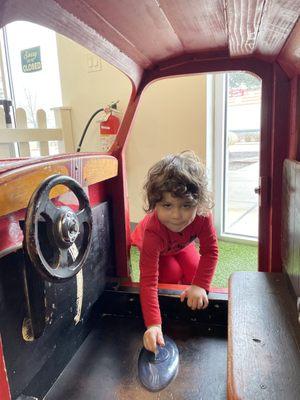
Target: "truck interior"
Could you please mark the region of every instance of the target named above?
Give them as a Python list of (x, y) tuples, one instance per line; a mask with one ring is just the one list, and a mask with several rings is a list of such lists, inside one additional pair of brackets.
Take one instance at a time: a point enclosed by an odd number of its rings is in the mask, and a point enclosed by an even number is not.
[[(192, 399), (247, 399), (296, 400), (300, 398), (300, 259), (299, 251), (300, 201), (300, 0), (214, 0), (210, 1), (150, 0), (96, 0), (1, 0), (0, 5), (0, 28), (13, 21), (29, 21), (49, 28), (77, 42), (118, 69), (130, 79), (132, 87), (131, 95), (114, 143), (107, 152), (81, 152), (31, 158), (25, 157), (0, 159), (0, 399), (5, 400), (31, 400)], [(161, 392), (153, 393), (146, 390), (138, 379), (137, 365), (145, 328), (139, 302), (139, 285), (130, 279), (130, 223), (125, 152), (133, 122), (144, 90), (163, 78), (229, 71), (247, 71), (261, 79), (261, 115), (259, 188), (258, 269), (254, 272), (236, 272), (230, 278), (227, 290), (210, 290), (208, 309), (193, 311), (177, 299), (185, 285), (159, 284), (159, 300), (163, 318), (163, 331), (178, 344), (180, 369), (175, 379)]]

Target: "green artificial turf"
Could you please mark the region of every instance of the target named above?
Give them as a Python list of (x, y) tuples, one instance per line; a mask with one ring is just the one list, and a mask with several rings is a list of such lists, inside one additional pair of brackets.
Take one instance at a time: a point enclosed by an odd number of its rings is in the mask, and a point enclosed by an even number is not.
[[(215, 275), (212, 284), (213, 287), (217, 287), (219, 288), (228, 286), (228, 279), (232, 272), (237, 271), (253, 271), (257, 270), (257, 246), (227, 242), (219, 240), (219, 260)], [(132, 278), (134, 282), (139, 282), (139, 252), (136, 247), (131, 247), (131, 254)]]
[(218, 287), (228, 287), (228, 280), (231, 274), (235, 271), (258, 271), (258, 247), (253, 245), (233, 243), (219, 240), (219, 259), (215, 275), (211, 286)]

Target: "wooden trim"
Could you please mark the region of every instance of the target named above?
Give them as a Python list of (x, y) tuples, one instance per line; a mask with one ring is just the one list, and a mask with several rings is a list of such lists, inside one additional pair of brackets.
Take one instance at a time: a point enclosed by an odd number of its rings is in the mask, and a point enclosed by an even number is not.
[[(78, 183), (84, 187), (103, 181), (116, 176), (118, 172), (118, 163), (117, 159), (111, 156), (103, 155), (93, 156), (85, 155), (76, 157), (73, 155), (61, 159), (60, 157), (54, 158), (46, 158), (45, 161), (33, 163), (29, 160), (24, 162), (20, 166), (13, 169), (7, 169), (4, 173), (0, 174), (0, 184), (1, 188), (0, 195), (0, 217), (21, 209), (26, 208), (32, 194), (43, 180), (52, 175), (57, 174), (67, 175), (78, 181)], [(64, 186), (59, 185), (52, 190), (50, 196), (55, 197), (70, 190)]]
[(100, 182), (117, 175), (118, 168), (118, 164), (117, 159), (111, 158), (105, 158), (101, 159), (92, 159), (88, 160), (83, 167), (83, 176), (84, 186), (88, 186), (97, 182)]

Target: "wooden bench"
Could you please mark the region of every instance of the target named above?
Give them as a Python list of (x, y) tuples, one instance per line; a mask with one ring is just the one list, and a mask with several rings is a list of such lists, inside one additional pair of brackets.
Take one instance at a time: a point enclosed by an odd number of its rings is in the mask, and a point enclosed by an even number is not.
[(228, 386), (227, 391), (228, 399), (236, 399), (257, 400), (261, 399), (272, 400), (300, 400), (300, 325), (298, 321), (296, 298), (292, 293), (286, 274), (280, 273), (246, 272), (236, 272), (230, 277), (229, 292), (228, 331)]

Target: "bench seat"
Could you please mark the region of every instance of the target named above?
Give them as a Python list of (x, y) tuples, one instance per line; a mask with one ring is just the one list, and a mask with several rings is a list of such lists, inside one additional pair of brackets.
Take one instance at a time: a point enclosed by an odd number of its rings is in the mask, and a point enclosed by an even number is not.
[(228, 399), (234, 399), (257, 400), (262, 399), (271, 400), (300, 400), (300, 326), (297, 313), (296, 298), (292, 293), (286, 274), (278, 273), (248, 272), (235, 272), (230, 278), (229, 287), (228, 332), (228, 385), (227, 389)]

